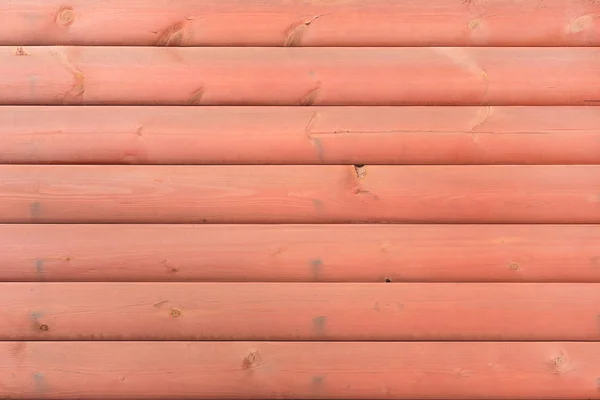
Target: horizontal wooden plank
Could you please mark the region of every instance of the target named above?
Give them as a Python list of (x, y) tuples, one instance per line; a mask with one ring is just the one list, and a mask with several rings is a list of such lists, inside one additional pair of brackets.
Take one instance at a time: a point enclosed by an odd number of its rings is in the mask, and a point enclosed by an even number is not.
[(293, 166), (41, 166), (33, 165), (15, 166), (0, 166), (0, 222), (12, 223), (300, 223), (384, 222), (401, 223), (600, 223), (600, 198), (598, 194), (600, 166)]
[(0, 163), (214, 164), (600, 164), (600, 108), (591, 106), (557, 107), (252, 107), (148, 107), (6, 106), (0, 108)]
[(521, 342), (505, 343), (483, 342), (366, 342), (362, 343), (300, 342), (67, 342), (0, 342), (0, 378), (4, 384), (0, 387), (0, 396), (30, 399), (75, 399), (122, 398), (151, 399), (168, 398), (203, 399), (207, 398), (230, 399), (286, 398), (317, 399), (418, 399), (422, 398), (467, 399), (599, 399), (598, 378), (600, 374), (600, 343), (564, 342)]
[(218, 105), (596, 105), (600, 100), (600, 48), (493, 48), (487, 47), (463, 48), (243, 48), (69, 47), (0, 47), (0, 104), (13, 105), (33, 104)]
[(0, 328), (0, 340), (573, 340), (600, 340), (598, 317), (600, 310), (600, 284), (578, 284), (548, 283), (542, 284), (462, 283), (381, 283), (333, 283), (92, 283), (0, 283), (0, 302), (2, 309)]
[(435, 282), (600, 282), (600, 226), (595, 225), (226, 225), (70, 225), (9, 224), (0, 226), (0, 281), (168, 281), (341, 282)]
[(288, 1), (276, 0), (250, 2), (241, 0), (190, 0), (142, 2), (134, 0), (47, 0), (43, 1), (21, 0), (0, 3), (0, 12), (5, 18), (0, 30), (0, 44), (17, 45), (29, 44), (110, 45), (203, 46), (225, 45), (252, 46), (464, 46), (548, 46), (599, 46), (600, 38), (596, 17), (600, 10), (598, 2), (586, 0), (517, 0), (467, 1), (433, 0), (422, 2), (415, 0)]

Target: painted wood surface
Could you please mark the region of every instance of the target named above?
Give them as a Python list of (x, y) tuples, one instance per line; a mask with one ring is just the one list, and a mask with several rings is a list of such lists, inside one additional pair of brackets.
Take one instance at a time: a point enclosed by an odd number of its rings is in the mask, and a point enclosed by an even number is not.
[(598, 377), (600, 373), (600, 343), (554, 342), (411, 342), (349, 342), (343, 343), (321, 342), (164, 342), (21, 342), (0, 342), (0, 376), (3, 383), (0, 396), (30, 399), (87, 399), (110, 398), (162, 399), (167, 398), (204, 399), (264, 399), (268, 398), (337, 399), (402, 399), (421, 398), (468, 399), (598, 399)]
[(89, 166), (5, 166), (0, 166), (0, 222), (10, 223), (297, 223), (387, 222), (407, 223), (600, 223), (600, 199), (598, 195), (599, 166)]
[(9, 224), (0, 226), (0, 281), (131, 281), (299, 282), (383, 282), (387, 279), (393, 282), (600, 282), (600, 225), (263, 225), (71, 225)]
[(111, 107), (100, 106), (80, 107), (71, 106), (54, 107), (9, 106), (0, 108), (0, 163), (215, 164), (595, 164), (600, 163), (600, 109), (596, 107), (279, 107)]
[(0, 3), (0, 12), (4, 17), (0, 32), (0, 44), (9, 45), (31, 44), (179, 46), (447, 46), (598, 46), (600, 42), (598, 15), (600, 8), (597, 2), (589, 0), (467, 0), (432, 0), (425, 2), (417, 0), (366, 0), (292, 1), (280, 0), (258, 1), (230, 0), (180, 0), (176, 2), (127, 0), (44, 0), (20, 0)]
[(304, 283), (279, 284), (275, 283), (10, 283), (0, 284), (0, 301), (2, 308), (0, 319), (0, 340), (346, 340), (578, 340), (599, 340), (600, 284), (485, 284), (385, 283), (374, 284)]
[(68, 47), (10, 47), (0, 47), (0, 105), (79, 104), (140, 105), (414, 105), (597, 105), (600, 100), (600, 48), (585, 47), (563, 48), (499, 48), (487, 47), (465, 48), (415, 47), (407, 48), (246, 48)]

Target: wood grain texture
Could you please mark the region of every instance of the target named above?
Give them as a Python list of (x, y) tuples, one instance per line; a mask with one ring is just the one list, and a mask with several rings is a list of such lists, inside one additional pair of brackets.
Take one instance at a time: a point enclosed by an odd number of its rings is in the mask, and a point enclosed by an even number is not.
[(155, 399), (174, 398), (197, 399), (264, 399), (268, 398), (337, 399), (416, 399), (420, 398), (469, 399), (599, 399), (598, 378), (600, 374), (600, 344), (575, 342), (518, 342), (514, 343), (472, 342), (443, 343), (437, 342), (314, 343), (216, 342), (1, 342), (0, 377), (3, 383), (0, 396), (30, 399), (95, 399), (102, 398)]
[(393, 282), (600, 282), (600, 226), (596, 225), (278, 225), (33, 225), (0, 225), (0, 281), (178, 281), (273, 282), (384, 282), (387, 278)]
[(0, 12), (4, 17), (0, 32), (0, 45), (53, 45), (57, 44), (86, 45), (228, 46), (446, 46), (599, 46), (600, 38), (597, 16), (600, 8), (597, 2), (588, 0), (515, 0), (469, 1), (435, 0), (424, 2), (416, 0), (356, 0), (308, 1), (180, 0), (176, 2), (127, 0), (46, 0), (42, 2), (31, 0), (1, 2)]
[(599, 166), (286, 166), (0, 166), (0, 222), (12, 223), (299, 223), (385, 222), (398, 223), (600, 223)]
[(600, 48), (485, 48), (242, 48), (68, 47), (0, 47), (0, 105), (40, 104), (181, 105), (496, 105), (596, 105), (600, 100)]
[(5, 106), (0, 109), (0, 163), (175, 164), (600, 164), (600, 109), (595, 107), (268, 107), (147, 107)]
[(0, 283), (0, 340), (370, 340), (600, 340), (600, 284), (489, 284), (385, 283), (374, 284), (304, 283), (64, 283)]

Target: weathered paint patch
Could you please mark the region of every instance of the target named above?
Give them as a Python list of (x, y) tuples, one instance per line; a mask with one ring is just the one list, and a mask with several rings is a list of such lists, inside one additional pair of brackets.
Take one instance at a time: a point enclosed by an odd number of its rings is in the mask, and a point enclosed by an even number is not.
[(324, 336), (326, 333), (326, 328), (328, 317), (326, 316), (318, 316), (312, 319), (312, 321), (313, 333), (318, 336)]
[(323, 264), (322, 260), (318, 258), (310, 260), (309, 265), (310, 263), (313, 279), (315, 281), (319, 281), (321, 277), (322, 270)]
[(34, 385), (37, 392), (42, 393), (47, 391), (47, 384), (46, 379), (44, 374), (40, 372), (36, 372), (32, 374), (32, 376)]
[(42, 214), (42, 206), (40, 202), (36, 201), (30, 204), (30, 217), (34, 220), (36, 220), (40, 218)]

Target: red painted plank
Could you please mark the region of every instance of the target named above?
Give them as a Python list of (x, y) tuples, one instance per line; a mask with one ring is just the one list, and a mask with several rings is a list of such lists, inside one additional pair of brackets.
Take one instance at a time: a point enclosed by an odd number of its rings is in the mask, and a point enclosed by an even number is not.
[(600, 226), (595, 225), (266, 225), (25, 225), (0, 225), (0, 281), (161, 281), (380, 282), (386, 279), (397, 282), (600, 282)]
[(596, 107), (311, 107), (73, 107), (51, 107), (8, 106), (0, 108), (0, 163), (212, 164), (539, 164), (600, 164), (600, 110)]
[(413, 223), (600, 223), (600, 199), (598, 195), (600, 166), (261, 166), (26, 166), (0, 166), (0, 222), (9, 223), (139, 223), (297, 223), (386, 222)]
[(0, 328), (0, 340), (427, 340), (599, 340), (600, 284), (499, 284), (373, 283), (369, 284), (309, 283), (145, 283), (2, 283), (0, 287), (0, 302), (2, 309)]
[(600, 102), (600, 48), (279, 48), (209, 48), (101, 47), (53, 47), (0, 47), (0, 105), (35, 104), (218, 105), (590, 105)]
[(1, 342), (0, 377), (3, 383), (0, 389), (0, 396), (30, 399), (80, 399), (117, 398), (160, 399), (169, 398), (202, 399), (214, 398), (223, 399), (294, 398), (311, 399), (401, 399), (438, 398), (451, 399), (599, 399), (598, 378), (600, 374), (600, 343), (562, 342), (522, 342), (510, 343), (476, 342), (424, 342), (318, 343), (212, 342)]
[(0, 32), (0, 43), (12, 45), (35, 44), (106, 45), (206, 46), (210, 45), (269, 46), (479, 46), (599, 46), (600, 38), (597, 18), (600, 8), (597, 2), (588, 0), (490, 0), (453, 1), (449, 0), (406, 0), (400, 1), (384, 0), (308, 1), (179, 0), (175, 2), (123, 0), (48, 0), (42, 1), (21, 0), (0, 3), (0, 12), (4, 17)]

